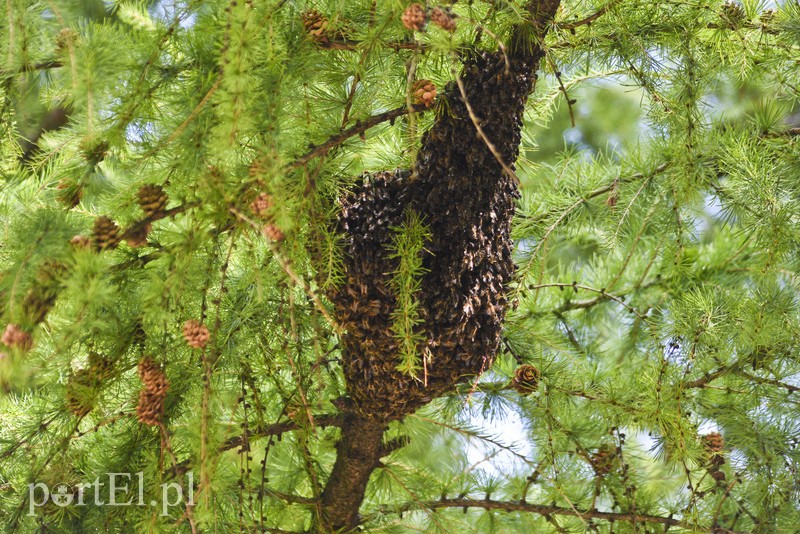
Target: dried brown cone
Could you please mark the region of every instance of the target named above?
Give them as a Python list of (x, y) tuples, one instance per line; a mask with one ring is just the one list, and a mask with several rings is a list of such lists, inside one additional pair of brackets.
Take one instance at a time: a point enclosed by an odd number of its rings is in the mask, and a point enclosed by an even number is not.
[(268, 211), (273, 207), (273, 200), (272, 196), (262, 191), (250, 205), (250, 208), (254, 215), (263, 219), (268, 217)]
[(717, 467), (722, 465), (725, 463), (725, 459), (723, 455), (725, 446), (724, 437), (718, 432), (712, 432), (701, 437), (702, 444), (708, 456), (709, 461), (712, 466)]
[(210, 333), (207, 327), (196, 320), (187, 320), (183, 326), (183, 336), (189, 346), (196, 349), (204, 348), (206, 345), (210, 337)]
[(95, 219), (92, 232), (92, 239), (95, 250), (99, 251), (116, 248), (121, 239), (119, 228), (113, 220), (105, 216), (100, 216)]
[(431, 10), (430, 18), (431, 22), (448, 32), (454, 32), (456, 29), (456, 23), (454, 18), (449, 13), (438, 7)]
[(412, 31), (420, 31), (424, 28), (426, 21), (426, 15), (425, 10), (419, 3), (413, 3), (405, 10), (402, 16), (402, 22), (405, 28)]
[(168, 197), (161, 186), (156, 184), (146, 184), (139, 189), (137, 194), (138, 202), (146, 217), (151, 218), (162, 213), (168, 202)]
[(23, 351), (29, 350), (33, 344), (32, 335), (25, 331), (18, 325), (10, 323), (7, 326), (0, 340), (2, 343), (11, 348), (17, 348)]
[(523, 364), (516, 368), (511, 384), (514, 389), (522, 395), (526, 395), (534, 392), (537, 390), (539, 381), (541, 374), (539, 370), (534, 365)]
[(139, 376), (146, 390), (158, 395), (166, 395), (169, 385), (168, 381), (161, 367), (149, 357), (146, 357), (139, 362), (138, 368)]
[(592, 455), (591, 460), (592, 466), (598, 476), (604, 475), (610, 472), (613, 466), (613, 463), (616, 456), (616, 449), (612, 446), (608, 444), (603, 444), (594, 455)]
[(328, 44), (330, 40), (328, 33), (329, 23), (328, 19), (318, 11), (314, 9), (301, 13), (301, 21), (310, 39), (316, 42)]
[(262, 228), (262, 234), (271, 241), (278, 242), (285, 240), (285, 234), (280, 228), (273, 224), (269, 224)]
[(412, 100), (415, 105), (423, 105), (426, 107), (430, 107), (437, 96), (437, 90), (435, 85), (429, 80), (426, 79), (416, 80), (412, 86)]
[(137, 407), (137, 418), (140, 423), (152, 426), (158, 426), (164, 413), (164, 407), (165, 395), (159, 395), (145, 388), (140, 391)]

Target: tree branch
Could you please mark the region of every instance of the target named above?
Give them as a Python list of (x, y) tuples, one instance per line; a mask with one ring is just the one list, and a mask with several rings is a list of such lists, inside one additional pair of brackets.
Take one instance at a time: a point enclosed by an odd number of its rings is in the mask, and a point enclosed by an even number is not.
[(670, 516), (666, 517), (636, 513), (604, 512), (595, 509), (589, 510), (579, 510), (551, 505), (540, 505), (517, 501), (499, 501), (488, 499), (479, 499), (457, 498), (455, 499), (442, 499), (437, 501), (409, 503), (389, 509), (383, 509), (378, 513), (397, 513), (421, 509), (466, 508), (474, 507), (489, 510), (515, 511), (533, 513), (544, 516), (559, 515), (578, 517), (585, 519), (598, 519), (610, 521), (634, 521), (661, 524), (667, 526), (683, 526), (688, 528), (688, 524), (683, 521), (675, 519)]
[[(333, 148), (341, 144), (348, 139), (355, 136), (363, 133), (367, 130), (381, 123), (393, 120), (408, 113), (409, 111), (408, 106), (402, 106), (392, 110), (372, 116), (363, 121), (357, 121), (356, 124), (331, 137), (321, 144), (316, 146), (311, 147), (310, 151), (286, 165), (285, 169), (290, 170), (304, 165), (314, 158), (320, 156), (324, 155)], [(421, 111), (427, 108), (423, 105), (412, 107), (412, 111)]]

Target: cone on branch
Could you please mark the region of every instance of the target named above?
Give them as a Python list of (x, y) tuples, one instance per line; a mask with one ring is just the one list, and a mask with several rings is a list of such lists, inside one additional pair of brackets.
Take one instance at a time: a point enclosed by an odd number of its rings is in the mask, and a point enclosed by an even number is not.
[(255, 216), (264, 219), (268, 218), (269, 212), (273, 205), (273, 200), (272, 196), (262, 191), (250, 205), (250, 209)]
[(516, 368), (511, 385), (516, 391), (522, 395), (527, 395), (534, 392), (538, 389), (538, 385), (541, 374), (539, 370), (534, 365), (523, 364)]
[(140, 378), (143, 384), (143, 388), (140, 392), (137, 407), (137, 415), (138, 421), (146, 425), (155, 426), (159, 425), (164, 412), (164, 403), (169, 387), (169, 383), (161, 367), (149, 357), (145, 357), (139, 364), (138, 369)]
[(329, 44), (333, 36), (330, 27), (330, 23), (327, 17), (315, 9), (304, 11), (301, 15), (301, 20), (309, 39), (320, 44)]
[(413, 3), (403, 13), (401, 20), (405, 28), (411, 31), (420, 31), (424, 28), (426, 21), (426, 15), (424, 7), (417, 3)]
[(437, 95), (437, 90), (435, 85), (430, 80), (422, 79), (414, 82), (412, 86), (412, 100), (415, 105), (423, 105), (426, 107), (430, 107), (433, 103)]
[(611, 471), (616, 455), (616, 447), (606, 443), (600, 446), (596, 453), (591, 458), (592, 466), (598, 476), (602, 476), (607, 474)]
[(722, 5), (721, 17), (729, 29), (737, 29), (743, 26), (747, 20), (747, 15), (743, 7), (738, 2), (730, 1)]
[(62, 179), (57, 186), (58, 191), (56, 195), (57, 200), (69, 209), (76, 207), (81, 201), (83, 194), (83, 186), (79, 183), (74, 182), (66, 179)]
[(149, 218), (162, 214), (165, 209), (168, 202), (168, 197), (161, 185), (153, 184), (146, 184), (139, 189), (137, 194), (138, 202), (146, 217)]
[(113, 220), (105, 216), (100, 216), (95, 219), (92, 232), (92, 240), (95, 250), (100, 251), (108, 249), (113, 249), (117, 247), (121, 239), (119, 228)]
[(262, 233), (265, 237), (271, 241), (276, 242), (281, 242), (285, 240), (285, 235), (283, 231), (277, 226), (273, 224), (269, 224), (262, 228)]
[(431, 22), (444, 30), (453, 33), (456, 29), (456, 23), (454, 17), (446, 11), (437, 7), (431, 10), (430, 17)]
[(18, 325), (9, 322), (0, 340), (5, 345), (11, 348), (16, 348), (25, 351), (29, 350), (33, 344), (32, 335), (25, 331)]
[(725, 459), (723, 455), (725, 446), (724, 437), (718, 432), (712, 432), (701, 437), (702, 444), (707, 454), (710, 464), (715, 468), (717, 468), (725, 463)]
[(189, 346), (195, 349), (200, 349), (205, 347), (210, 337), (210, 333), (207, 327), (196, 320), (187, 320), (183, 326), (183, 337)]

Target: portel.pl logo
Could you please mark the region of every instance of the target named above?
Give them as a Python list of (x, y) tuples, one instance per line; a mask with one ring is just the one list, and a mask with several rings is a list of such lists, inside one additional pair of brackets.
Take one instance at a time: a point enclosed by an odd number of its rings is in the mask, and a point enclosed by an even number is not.
[(143, 506), (160, 507), (162, 516), (167, 516), (171, 507), (179, 505), (193, 505), (193, 472), (188, 472), (186, 476), (187, 498), (184, 502), (183, 486), (176, 482), (164, 483), (160, 485), (161, 490), (160, 501), (153, 499), (147, 502), (144, 497), (144, 476), (142, 471), (137, 473), (107, 473), (107, 480), (98, 477), (92, 482), (80, 483), (73, 486), (63, 483), (56, 484), (51, 488), (41, 482), (28, 484), (29, 516), (34, 516), (36, 508), (51, 502), (60, 507), (93, 505), (98, 506)]

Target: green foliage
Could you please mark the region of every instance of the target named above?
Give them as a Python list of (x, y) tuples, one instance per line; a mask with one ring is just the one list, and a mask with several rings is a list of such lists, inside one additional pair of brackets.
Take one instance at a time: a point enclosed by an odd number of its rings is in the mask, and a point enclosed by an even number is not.
[(423, 222), (413, 210), (407, 210), (404, 225), (394, 229), (395, 233), (392, 245), (392, 258), (397, 258), (398, 266), (391, 281), (392, 289), (396, 297), (395, 309), (392, 315), (393, 325), (392, 329), (399, 343), (400, 359), (398, 369), (418, 379), (419, 373), (424, 368), (426, 374), (427, 366), (433, 364), (429, 360), (429, 355), (423, 355), (421, 361), (418, 348), (424, 340), (424, 334), (418, 331), (418, 326), (422, 321), (418, 309), (419, 305), (416, 295), (420, 288), (422, 275), (426, 272), (422, 265), (422, 254), (426, 241), (430, 235)]
[[(326, 292), (348, 282), (342, 272), (337, 198), (364, 172), (412, 167), (421, 137), (448, 105), (408, 115), (408, 87), (413, 78), (433, 80), (441, 96), (459, 71), (461, 58), (498, 47), (533, 47), (537, 41), (524, 1), (441, 2), (458, 16), (454, 34), (429, 24), (424, 32), (408, 32), (400, 20), (408, 2), (360, 0), (144, 1), (7, 0), (0, 28), (0, 331), (13, 324), (33, 336), (33, 348), (0, 345), (0, 521), (8, 532), (310, 531), (320, 526), (318, 503), (336, 458), (345, 388), (339, 333)], [(800, 5), (791, 0), (779, 4), (621, 0), (590, 2), (564, 0), (546, 37), (537, 87), (528, 102), (517, 169), (522, 194), (513, 228), (518, 274), (510, 293), (517, 306), (506, 320), (502, 349), (493, 366), (385, 431), (387, 453), (373, 474), (360, 512), (364, 530), (378, 532), (665, 532), (795, 532), (800, 521), (800, 419), (797, 415), (800, 390), (800, 130)], [(422, 320), (416, 299), (429, 227), (410, 209), (391, 246), (399, 267), (390, 274), (398, 367), (420, 381), (437, 360), (419, 352)], [(29, 483), (79, 485), (116, 473), (142, 472), (142, 502), (162, 501), (163, 484), (177, 484), (195, 496), (162, 512), (160, 506), (31, 506)], [(136, 415), (143, 384), (136, 367), (145, 356), (160, 364), (169, 383), (160, 427), (141, 424)], [(97, 216), (113, 218), (124, 237), (118, 247), (100, 252), (70, 241), (90, 234)], [(147, 220), (136, 197), (144, 184), (162, 185), (169, 198), (165, 213)], [(522, 397), (508, 385), (520, 362), (542, 371), (537, 392)], [(309, 38), (300, 16), (313, 8), (327, 18), (327, 42)], [(189, 347), (181, 330), (187, 319), (205, 324), (211, 336), (204, 348)], [(711, 431), (724, 435), (724, 464), (714, 467), (700, 439)], [(262, 214), (250, 204), (263, 192), (272, 200)], [(146, 223), (144, 243), (132, 239), (138, 223)]]

